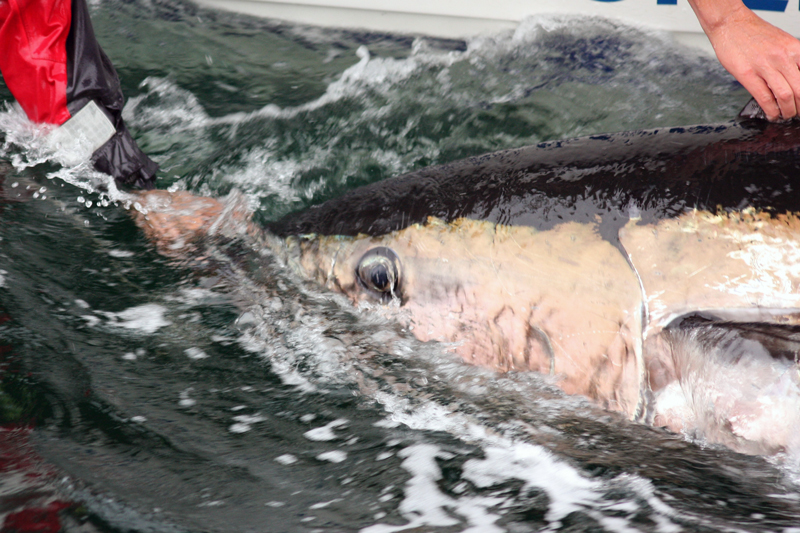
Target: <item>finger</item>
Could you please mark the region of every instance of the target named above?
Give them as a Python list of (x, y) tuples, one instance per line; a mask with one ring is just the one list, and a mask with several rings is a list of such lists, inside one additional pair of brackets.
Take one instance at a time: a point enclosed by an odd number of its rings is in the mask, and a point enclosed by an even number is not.
[(776, 58), (773, 64), (774, 69), (761, 74), (765, 79), (772, 90), (781, 111), (782, 119), (790, 119), (800, 114), (800, 70), (798, 67), (798, 56), (787, 51), (787, 55)]
[(794, 93), (789, 83), (784, 76), (779, 73), (774, 73), (768, 83), (769, 87), (773, 94), (780, 111), (781, 118), (785, 119), (789, 119), (797, 115), (797, 106), (796, 108)]
[(785, 74), (786, 79), (791, 87), (794, 95), (795, 105), (798, 115), (800, 115), (800, 68), (797, 62), (791, 62)]

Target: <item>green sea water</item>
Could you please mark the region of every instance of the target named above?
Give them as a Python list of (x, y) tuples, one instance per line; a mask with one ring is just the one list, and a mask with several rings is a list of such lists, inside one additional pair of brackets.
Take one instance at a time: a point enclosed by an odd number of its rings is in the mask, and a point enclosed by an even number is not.
[[(296, 279), (279, 264), (250, 249), (212, 248), (207, 256), (179, 260), (163, 257), (134, 225), (120, 198), (83, 165), (60, 164), (40, 148), (38, 130), (11, 107), (0, 116), (0, 413), (7, 427), (30, 427), (30, 449), (53, 473), (37, 496), (9, 469), (0, 472), (0, 513), (9, 513), (48, 495), (77, 503), (63, 514), (66, 531), (476, 531), (790, 531), (800, 518), (800, 496), (793, 462), (741, 455), (682, 436), (631, 423), (561, 392), (536, 374), (497, 374), (465, 365), (441, 346), (419, 343), (375, 310), (352, 308), (340, 299)], [(263, 222), (303, 209), (361, 185), (420, 168), (494, 150), (594, 133), (729, 120), (747, 102), (747, 94), (713, 59), (674, 44), (667, 36), (589, 18), (531, 18), (514, 31), (461, 41), (315, 28), (201, 10), (186, 2), (102, 0), (91, 8), (98, 38), (118, 70), (128, 101), (124, 115), (139, 144), (162, 166), (158, 184), (218, 197), (239, 189)], [(0, 99), (12, 101), (1, 84)]]

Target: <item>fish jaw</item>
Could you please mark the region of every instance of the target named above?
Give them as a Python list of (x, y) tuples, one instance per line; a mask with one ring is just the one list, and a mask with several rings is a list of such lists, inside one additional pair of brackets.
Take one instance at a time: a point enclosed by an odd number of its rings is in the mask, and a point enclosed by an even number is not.
[(640, 392), (644, 374), (641, 356), (641, 294), (638, 281), (619, 250), (599, 236), (593, 225), (568, 222), (547, 231), (462, 219), (448, 225), (432, 217), (427, 223), (378, 237), (361, 236), (355, 238), (311, 236), (287, 241), (294, 266), (303, 275), (347, 296), (356, 304), (379, 301), (358, 280), (359, 261), (369, 251), (379, 247), (391, 249), (399, 259), (401, 273), (395, 296), (400, 303), (393, 315), (420, 340), (448, 343), (465, 361), (503, 371), (530, 370), (555, 376), (558, 385), (568, 393), (588, 396), (605, 407), (635, 415), (640, 403)]

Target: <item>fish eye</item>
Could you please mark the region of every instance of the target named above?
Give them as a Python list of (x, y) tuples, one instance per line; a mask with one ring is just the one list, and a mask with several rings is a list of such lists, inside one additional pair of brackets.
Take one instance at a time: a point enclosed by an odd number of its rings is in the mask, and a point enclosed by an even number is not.
[(400, 284), (400, 261), (394, 251), (386, 247), (377, 247), (368, 251), (359, 261), (356, 271), (356, 276), (361, 286), (385, 302), (398, 295), (398, 291)]

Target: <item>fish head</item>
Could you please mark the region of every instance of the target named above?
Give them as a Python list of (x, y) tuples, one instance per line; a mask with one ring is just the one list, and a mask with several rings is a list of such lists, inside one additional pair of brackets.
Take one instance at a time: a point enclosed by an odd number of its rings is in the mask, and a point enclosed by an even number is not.
[(286, 240), (287, 255), (298, 272), (345, 296), (365, 310), (381, 306), (420, 340), (446, 343), (466, 361), (503, 371), (532, 370), (556, 376), (557, 382), (566, 392), (589, 396), (607, 407), (633, 414), (638, 404), (641, 381), (641, 299), (638, 281), (619, 250), (599, 235), (593, 225), (568, 222), (543, 232), (527, 226), (511, 226), (463, 218), (449, 223), (430, 217), (427, 222), (378, 236), (361, 235), (354, 237), (310, 235)]

